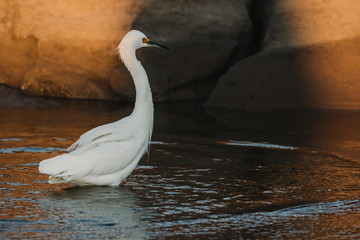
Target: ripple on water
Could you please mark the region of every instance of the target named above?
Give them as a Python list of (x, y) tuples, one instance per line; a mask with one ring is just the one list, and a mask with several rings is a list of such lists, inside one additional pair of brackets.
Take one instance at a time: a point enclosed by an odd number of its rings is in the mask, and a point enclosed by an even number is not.
[(66, 149), (50, 147), (18, 147), (14, 148), (4, 148), (0, 149), (0, 153), (22, 153), (20, 152), (27, 153), (52, 153), (57, 152), (66, 151)]
[(151, 141), (150, 144), (153, 145), (177, 145), (177, 143), (169, 142), (155, 141)]
[[(64, 146), (75, 137), (73, 121), (70, 126), (56, 128), (51, 136), (52, 145), (47, 145), (48, 138), (37, 139), (38, 133), (33, 133), (34, 137), (24, 138), (0, 138), (1, 145), (12, 148), (0, 149), (0, 153), (17, 153), (12, 155), (0, 154), (1, 172), (0, 190), (1, 194), (0, 202), (1, 208), (0, 230), (11, 236), (25, 239), (31, 237), (40, 239), (53, 237), (67, 239), (70, 235), (75, 238), (112, 239), (122, 238), (145, 239), (170, 238), (185, 239), (189, 236), (204, 239), (241, 238), (240, 234), (245, 233), (244, 238), (265, 239), (280, 237), (290, 239), (310, 237), (323, 229), (336, 229), (333, 236), (340, 239), (342, 230), (354, 239), (358, 239), (360, 230), (354, 222), (358, 219), (359, 200), (336, 201), (353, 198), (354, 192), (359, 191), (358, 164), (347, 164), (345, 170), (343, 159), (326, 156), (322, 156), (320, 151), (299, 151), (296, 147), (273, 144), (271, 139), (267, 142), (237, 141), (216, 142), (222, 139), (246, 139), (246, 137), (233, 135), (214, 139), (207, 139), (211, 134), (203, 134), (202, 138), (194, 139), (194, 131), (187, 137), (185, 131), (180, 134), (163, 133), (165, 141), (152, 141), (150, 160), (142, 159), (140, 164), (127, 180), (125, 187), (113, 188), (77, 188), (67, 189), (63, 186), (48, 185), (46, 176), (39, 175), (37, 167), (39, 161), (48, 153), (65, 151), (59, 148), (23, 147), (27, 146)], [(45, 129), (47, 133), (53, 128), (32, 128), (33, 130)], [(33, 126), (37, 126), (48, 121), (38, 121)], [(29, 222), (16, 220), (16, 218), (26, 218)], [(14, 134), (13, 136), (29, 136), (22, 134)], [(79, 118), (81, 126), (84, 118)], [(327, 233), (318, 236), (328, 236)]]
[(21, 141), (24, 139), (18, 138), (3, 138), (5, 139), (0, 139), (0, 141), (5, 141), (3, 142), (12, 141)]
[[(159, 228), (163, 230), (168, 229), (172, 229), (180, 234), (182, 229), (186, 229), (191, 232), (192, 228), (198, 235), (202, 232), (195, 231), (196, 226), (201, 225), (206, 231), (215, 233), (225, 228), (240, 231), (245, 230), (253, 236), (261, 237), (261, 233), (265, 233), (270, 230), (274, 232), (272, 236), (276, 236), (278, 231), (279, 236), (292, 238), (301, 237), (304, 231), (300, 222), (307, 221), (317, 215), (317, 220), (315, 224), (324, 224), (324, 221), (329, 221), (329, 215), (344, 212), (352, 212), (354, 208), (360, 208), (360, 200), (349, 200), (326, 203), (314, 204), (286, 208), (274, 211), (264, 212), (245, 213), (240, 215), (235, 215), (226, 213), (218, 214), (212, 214), (208, 211), (194, 208), (168, 208), (165, 214), (179, 214), (179, 211), (194, 213), (194, 212), (202, 214), (207, 217), (192, 219), (185, 219), (163, 222), (155, 223), (155, 228)], [(351, 231), (346, 231), (349, 238), (352, 239), (360, 237), (359, 231), (360, 227)], [(334, 233), (341, 229), (333, 229)], [(299, 229), (294, 223), (299, 224)], [(323, 229), (327, 231), (330, 229)]]
[(20, 166), (37, 166), (40, 164), (38, 163), (27, 163), (23, 164), (20, 164)]
[(296, 147), (273, 144), (266, 142), (256, 142), (246, 141), (242, 141), (228, 140), (230, 141), (219, 142), (219, 143), (227, 145), (236, 146), (252, 147), (265, 148), (273, 149), (286, 150), (294, 150), (298, 149)]

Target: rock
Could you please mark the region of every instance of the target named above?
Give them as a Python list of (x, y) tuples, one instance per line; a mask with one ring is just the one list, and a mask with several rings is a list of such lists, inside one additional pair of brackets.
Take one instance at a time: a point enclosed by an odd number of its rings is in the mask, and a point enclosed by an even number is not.
[[(236, 46), (243, 52), (250, 46), (252, 29), (247, 7), (247, 1), (231, 0), (227, 1), (207, 0), (197, 1), (169, 0), (165, 1), (155, 0), (149, 2), (148, 7), (143, 9), (134, 22), (134, 28), (147, 32), (149, 38), (166, 43), (171, 48), (170, 52), (154, 50), (142, 50), (141, 56), (148, 73), (154, 97), (157, 100), (197, 99), (206, 97), (210, 94), (208, 87), (214, 85), (215, 80), (213, 76), (224, 69)], [(197, 81), (201, 81), (204, 91), (199, 90), (196, 86)]]
[(241, 60), (231, 67), (229, 71), (221, 77), (216, 88), (206, 103), (207, 108), (223, 108), (236, 109), (259, 108), (355, 108), (360, 109), (360, 73), (360, 48), (359, 44), (360, 38), (360, 27), (358, 23), (360, 19), (360, 2), (350, 1), (328, 0), (325, 5), (323, 1), (309, 0), (301, 0), (293, 1), (282, 0), (278, 1), (272, 1), (271, 12), (263, 19), (265, 28), (260, 52), (246, 59)]
[(40, 0), (18, 1), (5, 0), (0, 2), (0, 44), (3, 48), (0, 52), (0, 83), (21, 89), (31, 95), (55, 97), (103, 99), (111, 99), (115, 96), (110, 86), (110, 79), (113, 68), (120, 64), (117, 55), (116, 48), (124, 34), (131, 29), (132, 22), (146, 2), (145, 0), (135, 1), (119, 1), (107, 0), (95, 3), (84, 0), (74, 1), (69, 0), (48, 2)]
[(81, 69), (64, 66), (58, 67), (52, 64), (36, 62), (38, 63), (27, 72), (21, 85), (21, 90), (30, 95), (41, 96), (49, 96), (59, 98), (97, 99), (111, 99), (113, 93), (108, 85), (103, 84), (106, 80), (95, 78), (93, 74), (86, 72)]
[(135, 88), (133, 81), (129, 72), (124, 65), (122, 65), (113, 69), (113, 70), (110, 81), (111, 88), (117, 93), (119, 99), (123, 100), (128, 101), (134, 100), (136, 95)]
[(35, 97), (31, 97), (23, 95), (18, 89), (11, 88), (3, 85), (0, 85), (0, 108), (56, 108), (60, 106), (61, 104), (57, 101), (43, 98)]
[[(39, 96), (90, 99), (130, 99), (134, 98), (129, 76), (121, 70), (121, 63), (117, 56), (116, 48), (123, 36), (132, 28), (142, 30), (148, 37), (171, 46), (171, 52), (151, 49), (141, 49), (138, 54), (148, 72), (155, 100), (174, 100), (194, 98), (203, 98), (209, 94), (215, 79), (210, 77), (223, 70), (235, 46), (245, 50), (249, 44), (252, 30), (247, 10), (247, 0), (211, 1), (149, 0), (134, 0), (120, 1), (108, 0), (95, 2), (84, 0), (73, 1), (67, 0), (50, 2), (41, 0), (18, 1), (4, 0), (0, 2), (0, 43), (2, 47), (0, 54), (0, 83), (20, 89), (28, 94)], [(199, 88), (199, 82), (204, 86)], [(211, 79), (208, 83), (205, 79)]]

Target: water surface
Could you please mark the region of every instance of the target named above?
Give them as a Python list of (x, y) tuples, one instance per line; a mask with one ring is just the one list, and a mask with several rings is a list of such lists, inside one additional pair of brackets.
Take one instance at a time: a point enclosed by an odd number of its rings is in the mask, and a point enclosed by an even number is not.
[(359, 112), (329, 111), (312, 112), (308, 111), (249, 112), (227, 113), (208, 113), (195, 103), (156, 105), (154, 134), (149, 156), (144, 156), (136, 170), (132, 173), (125, 184), (119, 187), (75, 187), (67, 185), (48, 185), (46, 176), (39, 174), (37, 169), (39, 161), (61, 154), (82, 133), (98, 125), (117, 120), (131, 113), (131, 106), (121, 107), (105, 103), (69, 103), (55, 109), (33, 109), (5, 108), (0, 110), (0, 237), (6, 239), (52, 238), (57, 239), (79, 238), (84, 239), (157, 239), (161, 238), (182, 239), (186, 238), (211, 239), (231, 238), (236, 239), (307, 239), (342, 238), (353, 239), (360, 238), (359, 195), (360, 166), (359, 161), (360, 133), (358, 124), (360, 117)]

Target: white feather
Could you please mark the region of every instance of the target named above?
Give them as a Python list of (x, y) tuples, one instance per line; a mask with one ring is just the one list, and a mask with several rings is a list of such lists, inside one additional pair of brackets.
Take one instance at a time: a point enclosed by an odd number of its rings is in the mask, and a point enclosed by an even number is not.
[(135, 55), (135, 50), (141, 47), (149, 46), (143, 41), (146, 35), (136, 30), (131, 30), (123, 39), (118, 48), (121, 58), (133, 77), (136, 90), (136, 100), (134, 109), (131, 115), (116, 122), (103, 125), (95, 128), (85, 133), (73, 144), (68, 149), (69, 152), (40, 162), (39, 167), (40, 173), (49, 175), (49, 183), (62, 183), (67, 182), (78, 185), (106, 185), (115, 186), (120, 184), (134, 169), (143, 155), (148, 149), (149, 143), (151, 139), (153, 124), (153, 105), (150, 87), (146, 73)]

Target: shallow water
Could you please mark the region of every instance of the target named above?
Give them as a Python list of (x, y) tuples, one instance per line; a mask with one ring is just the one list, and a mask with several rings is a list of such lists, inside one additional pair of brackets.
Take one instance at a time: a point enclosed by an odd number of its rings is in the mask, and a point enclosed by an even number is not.
[(315, 112), (301, 111), (218, 113), (207, 113), (195, 103), (156, 105), (154, 135), (149, 156), (145, 156), (125, 184), (119, 187), (90, 187), (82, 188), (65, 185), (48, 185), (46, 176), (40, 175), (37, 169), (39, 161), (61, 153), (82, 133), (98, 125), (114, 121), (130, 114), (131, 107), (120, 107), (105, 103), (70, 103), (56, 109), (0, 109), (0, 238), (7, 239), (51, 238), (60, 239), (76, 238), (83, 239), (157, 239), (161, 238), (236, 239), (315, 239), (342, 238), (353, 239), (360, 238), (360, 180), (360, 139), (360, 112), (328, 111)]

